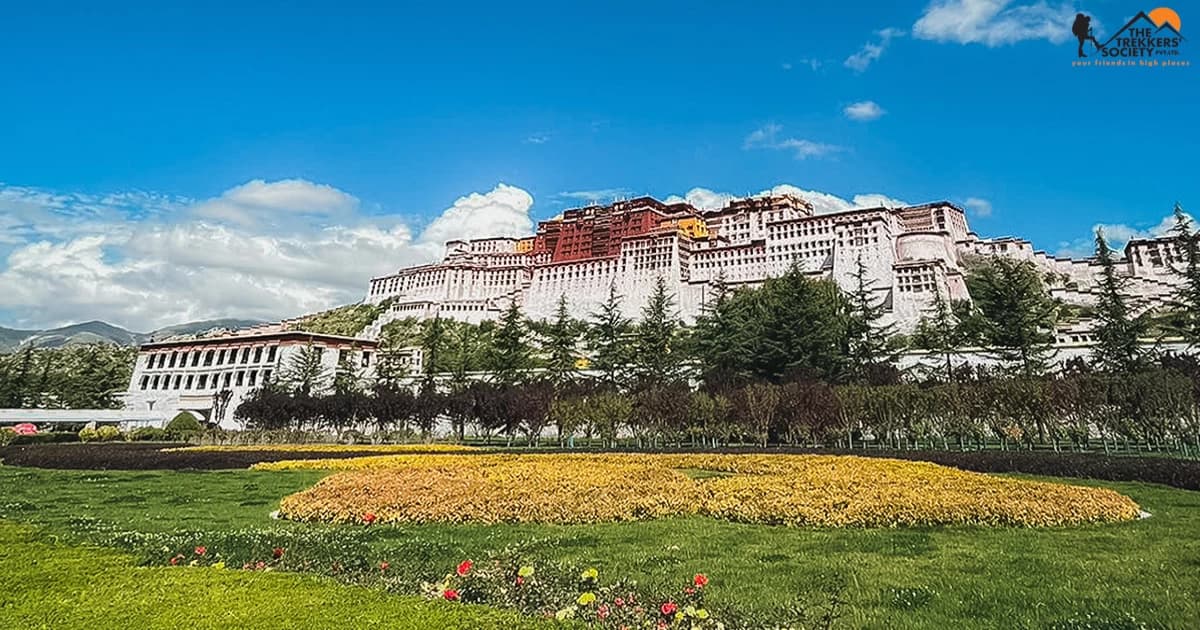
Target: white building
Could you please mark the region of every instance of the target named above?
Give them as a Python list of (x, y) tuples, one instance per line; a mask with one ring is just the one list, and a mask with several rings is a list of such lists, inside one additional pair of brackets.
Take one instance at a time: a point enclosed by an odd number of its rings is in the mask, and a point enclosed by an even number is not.
[(181, 411), (189, 411), (201, 419), (228, 427), (237, 426), (232, 414), (248, 393), (286, 371), (296, 354), (309, 347), (318, 353), (326, 382), (331, 382), (339, 367), (350, 365), (368, 377), (374, 369), (377, 344), (374, 340), (285, 330), (280, 326), (256, 328), (212, 337), (183, 337), (148, 343), (141, 346), (124, 401), (126, 412), (135, 412), (142, 417), (156, 417), (165, 422)]
[[(371, 280), (366, 300), (376, 304), (391, 299), (390, 309), (366, 333), (375, 336), (385, 322), (404, 317), (431, 318), (435, 316), (471, 322), (494, 319), (515, 299), (529, 318), (550, 318), (562, 294), (567, 296), (572, 316), (586, 318), (606, 300), (611, 286), (622, 296), (625, 316), (638, 317), (659, 277), (665, 279), (684, 321), (695, 320), (719, 276), (730, 286), (755, 285), (796, 265), (811, 276), (831, 278), (846, 290), (854, 288), (856, 268), (861, 258), (878, 299), (901, 332), (911, 331), (929, 307), (935, 290), (952, 299), (969, 299), (964, 274), (967, 259), (973, 256), (1012, 256), (1030, 260), (1043, 270), (1051, 295), (1073, 304), (1092, 305), (1099, 264), (1093, 259), (1063, 259), (1035, 250), (1029, 241), (1012, 238), (981, 238), (970, 231), (964, 211), (949, 201), (899, 208), (869, 208), (815, 215), (809, 203), (791, 195), (738, 199), (717, 211), (702, 212), (685, 203), (667, 204), (645, 197), (611, 204), (567, 210), (561, 218), (541, 222), (533, 236), (448, 242), (442, 262), (407, 268)], [(1180, 258), (1170, 238), (1129, 242), (1118, 270), (1127, 277), (1136, 308), (1143, 309), (1165, 304), (1178, 281), (1169, 269)]]

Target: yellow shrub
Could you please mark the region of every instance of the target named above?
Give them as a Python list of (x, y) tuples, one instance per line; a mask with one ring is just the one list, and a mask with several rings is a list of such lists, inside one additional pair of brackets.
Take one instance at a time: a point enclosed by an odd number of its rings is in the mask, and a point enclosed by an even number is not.
[[(260, 470), (331, 469), (350, 471), (327, 478), (310, 489), (285, 498), (280, 511), (286, 518), (354, 523), (370, 513), (382, 522), (526, 522), (575, 523), (655, 518), (698, 513), (733, 521), (790, 525), (883, 527), (962, 524), (1044, 526), (1130, 520), (1140, 511), (1131, 499), (1110, 490), (999, 477), (926, 463), (850, 456), (807, 455), (487, 454), (466, 455), (404, 454), (332, 460), (289, 461), (255, 465)], [(692, 480), (679, 470), (702, 470), (728, 473), (722, 477)]]

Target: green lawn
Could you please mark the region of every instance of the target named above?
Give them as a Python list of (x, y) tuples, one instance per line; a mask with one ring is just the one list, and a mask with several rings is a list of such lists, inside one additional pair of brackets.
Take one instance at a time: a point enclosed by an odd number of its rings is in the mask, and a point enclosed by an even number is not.
[[(290, 554), (307, 554), (318, 573), (330, 558), (359, 558), (366, 567), (385, 560), (397, 565), (422, 567), (426, 578), (436, 578), (464, 558), (479, 559), (492, 550), (516, 546), (529, 557), (597, 566), (604, 577), (633, 577), (650, 590), (673, 588), (697, 571), (710, 575), (709, 600), (711, 609), (767, 610), (795, 600), (810, 604), (825, 602), (830, 584), (845, 582), (842, 627), (897, 628), (1200, 628), (1200, 493), (1136, 483), (1094, 483), (1132, 496), (1154, 517), (1133, 523), (1064, 529), (949, 528), (892, 530), (788, 528), (728, 523), (700, 517), (636, 523), (569, 526), (404, 526), (400, 527), (320, 526), (273, 521), (268, 516), (282, 496), (307, 487), (323, 475), (315, 472), (125, 472), (57, 471), (0, 467), (0, 518), (40, 525), (39, 539), (52, 534), (71, 542), (95, 542), (132, 548), (142, 560), (161, 564), (167, 557), (157, 548), (159, 538), (207, 545), (214, 550), (288, 545)], [(228, 571), (215, 578), (206, 569), (186, 578), (187, 570), (135, 569), (111, 559), (125, 573), (142, 571), (183, 579), (227, 579), (239, 603), (263, 575)], [(347, 590), (295, 577), (295, 588)], [(387, 598), (364, 588), (362, 598)], [(204, 606), (220, 610), (212, 594)], [(394, 606), (413, 606), (410, 601), (396, 598)], [(128, 536), (128, 532), (158, 533), (150, 536)]]
[(482, 607), (430, 602), (342, 584), (326, 578), (296, 574), (235, 571), (212, 568), (137, 567), (128, 555), (109, 549), (83, 546), (67, 546), (31, 540), (34, 530), (7, 522), (0, 525), (0, 628), (45, 629), (227, 629), (357, 628), (382, 627), (401, 629), (454, 628), (549, 628), (549, 624)]

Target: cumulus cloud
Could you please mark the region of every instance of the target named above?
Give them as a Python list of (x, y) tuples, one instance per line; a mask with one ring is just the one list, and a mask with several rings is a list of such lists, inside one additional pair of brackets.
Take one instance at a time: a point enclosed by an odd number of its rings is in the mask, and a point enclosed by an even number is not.
[[(1102, 230), (1110, 246), (1117, 251), (1122, 251), (1130, 240), (1162, 237), (1171, 234), (1175, 224), (1175, 218), (1173, 214), (1168, 214), (1157, 223), (1152, 225), (1139, 227), (1126, 224), (1097, 224), (1093, 225), (1088, 235), (1069, 241), (1060, 242), (1056, 254), (1060, 256), (1078, 258), (1094, 256), (1095, 251), (1095, 234), (1096, 230)], [(1190, 215), (1185, 215), (1192, 224), (1196, 225), (1195, 219)]]
[(975, 197), (968, 197), (963, 204), (967, 211), (977, 217), (987, 217), (991, 216), (993, 209), (991, 202), (986, 199)]
[(927, 40), (965, 44), (976, 43), (991, 47), (1006, 45), (1028, 40), (1047, 40), (1054, 43), (1061, 43), (1071, 37), (1070, 28), (1075, 11), (1069, 3), (1052, 4), (1042, 1), (1031, 4), (1015, 4), (1010, 0), (936, 0), (929, 5), (913, 27), (914, 37)]
[(558, 193), (556, 197), (563, 199), (574, 201), (591, 202), (608, 202), (614, 199), (626, 197), (632, 194), (630, 190), (622, 188), (608, 188), (603, 189), (572, 191), (566, 191)]
[(743, 149), (763, 149), (787, 151), (792, 152), (795, 158), (799, 160), (824, 157), (845, 151), (845, 147), (792, 137), (783, 138), (779, 136), (783, 128), (780, 124), (770, 123), (748, 134), (743, 143)]
[(877, 31), (875, 40), (865, 43), (861, 49), (848, 57), (844, 62), (844, 66), (860, 73), (864, 71), (874, 62), (880, 58), (890, 45), (893, 39), (904, 36), (904, 31), (896, 28), (887, 28)]
[(875, 120), (881, 117), (887, 112), (876, 103), (870, 100), (853, 103), (846, 106), (843, 110), (844, 115), (851, 120), (860, 121), (870, 121)]
[(435, 261), (442, 253), (444, 240), (530, 233), (532, 197), (521, 188), (500, 184), (490, 191), (462, 196), (418, 233), (401, 216), (365, 214), (357, 198), (333, 187), (300, 180), (254, 181), (233, 188), (213, 199), (200, 201), (143, 193), (94, 196), (0, 185), (0, 315), (5, 325), (36, 328), (99, 318), (140, 332), (185, 321), (223, 317), (277, 319), (361, 300), (370, 278), (405, 266)]
[(671, 195), (665, 199), (665, 203), (671, 204), (685, 202), (699, 209), (706, 210), (718, 209), (727, 205), (738, 197), (728, 193), (720, 193), (701, 187), (694, 187), (683, 196)]

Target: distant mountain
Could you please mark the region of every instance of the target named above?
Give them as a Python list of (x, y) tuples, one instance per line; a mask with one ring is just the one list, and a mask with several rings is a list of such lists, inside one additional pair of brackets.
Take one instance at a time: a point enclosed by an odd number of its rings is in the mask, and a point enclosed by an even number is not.
[(254, 320), (225, 318), (193, 322), (165, 327), (149, 333), (148, 337), (153, 340), (160, 340), (179, 335), (192, 335), (220, 329), (236, 330), (267, 323), (261, 320)]
[(174, 336), (196, 334), (216, 329), (237, 329), (264, 323), (258, 320), (230, 319), (217, 319), (175, 325), (159, 329), (149, 333), (138, 333), (100, 321), (93, 321), (45, 330), (27, 330), (0, 328), (0, 352), (9, 352), (26, 347), (49, 348), (98, 343), (112, 344), (122, 346), (135, 346), (154, 339), (163, 339)]

